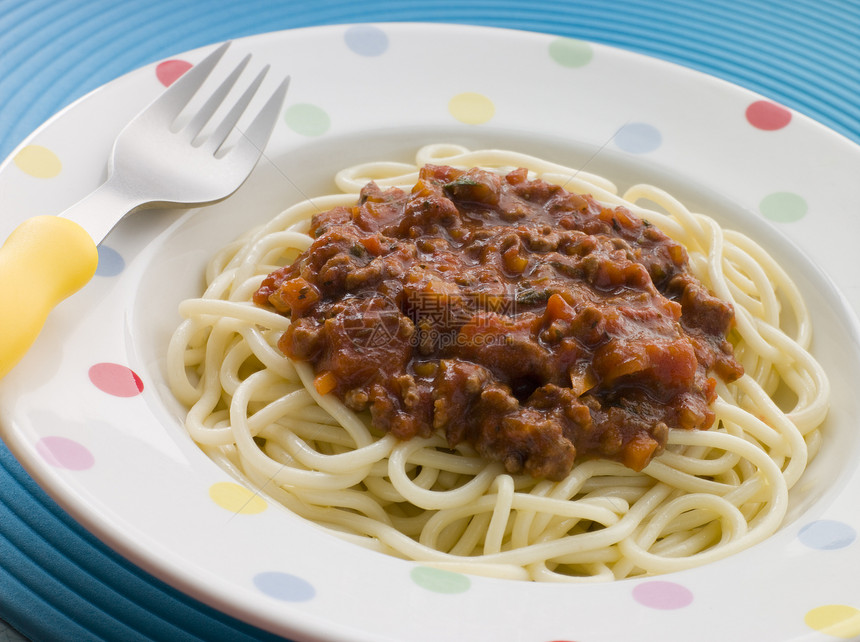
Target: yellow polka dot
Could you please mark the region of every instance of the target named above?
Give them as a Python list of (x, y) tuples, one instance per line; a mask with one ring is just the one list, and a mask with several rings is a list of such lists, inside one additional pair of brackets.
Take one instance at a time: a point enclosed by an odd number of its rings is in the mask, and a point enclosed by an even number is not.
[(856, 639), (860, 634), (860, 608), (844, 605), (834, 604), (817, 607), (807, 612), (804, 621), (810, 628), (834, 637), (844, 639)]
[(60, 172), (62, 168), (62, 163), (55, 153), (45, 147), (38, 145), (29, 145), (22, 148), (14, 157), (14, 162), (21, 170), (30, 175), (39, 178), (51, 178), (57, 176)]
[(209, 490), (210, 498), (219, 506), (231, 512), (238, 514), (255, 514), (264, 511), (267, 507), (267, 503), (263, 498), (244, 486), (231, 482), (219, 482), (212, 485)]
[(487, 97), (479, 93), (467, 92), (456, 95), (450, 100), (448, 105), (449, 111), (453, 117), (462, 122), (468, 124), (481, 124), (487, 122), (494, 116), (495, 110), (493, 102)]

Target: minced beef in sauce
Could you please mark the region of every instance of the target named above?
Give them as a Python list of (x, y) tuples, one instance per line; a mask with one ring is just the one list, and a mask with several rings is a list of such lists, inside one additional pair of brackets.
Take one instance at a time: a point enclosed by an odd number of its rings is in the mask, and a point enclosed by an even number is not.
[(340, 207), (315, 215), (310, 227), (314, 242), (293, 264), (268, 275), (253, 300), (292, 318), (278, 345), (288, 357), (312, 363), (323, 392), (330, 390), (355, 411), (369, 411), (374, 426), (403, 440), (442, 431), (451, 446), (467, 441), (484, 457), (503, 463), (507, 471), (558, 480), (568, 475), (576, 460), (606, 457), (639, 471), (666, 445), (668, 428), (707, 429), (714, 422), (715, 374), (731, 382), (743, 373), (725, 336), (734, 321), (732, 306), (712, 296), (690, 272), (685, 249), (623, 207), (611, 208), (543, 181), (529, 179), (523, 168), (502, 176), (490, 171), (427, 165), (411, 192), (367, 184), (354, 207)]

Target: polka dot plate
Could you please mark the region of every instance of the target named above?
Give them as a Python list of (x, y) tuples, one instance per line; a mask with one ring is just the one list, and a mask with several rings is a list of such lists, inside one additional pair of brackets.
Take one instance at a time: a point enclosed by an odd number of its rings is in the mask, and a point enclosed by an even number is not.
[[(208, 209), (141, 213), (127, 219), (102, 243), (96, 279), (53, 313), (35, 347), (0, 385), (2, 437), (32, 476), (79, 522), (130, 560), (179, 589), (233, 616), (296, 640), (427, 640), (456, 639), (535, 642), (642, 639), (659, 629), (661, 640), (828, 640), (860, 637), (860, 510), (860, 434), (854, 429), (860, 406), (853, 382), (860, 380), (860, 336), (854, 310), (860, 309), (860, 284), (853, 245), (860, 219), (854, 191), (860, 168), (859, 148), (837, 134), (763, 97), (685, 68), (592, 43), (533, 33), (465, 26), (396, 23), (315, 27), (237, 40), (229, 56), (251, 52), (293, 78), (288, 101), (261, 163), (236, 196)], [(233, 481), (194, 446), (181, 427), (181, 412), (166, 387), (163, 369), (167, 337), (178, 322), (177, 303), (200, 289), (203, 265), (214, 250), (301, 198), (331, 191), (333, 171), (352, 163), (378, 159), (406, 160), (423, 144), (442, 141), (519, 149), (604, 174), (619, 184), (652, 181), (764, 244), (798, 282), (811, 308), (816, 330), (814, 352), (830, 374), (834, 392), (822, 449), (794, 490), (785, 526), (765, 542), (726, 560), (689, 571), (601, 584), (555, 585), (514, 582), (445, 572), (357, 548), (323, 532)], [(126, 121), (207, 52), (207, 48), (174, 56), (120, 78), (76, 102), (29, 137), (0, 168), (0, 187), (9, 209), (0, 225), (2, 239), (20, 219), (60, 211), (99, 185), (113, 138)]]

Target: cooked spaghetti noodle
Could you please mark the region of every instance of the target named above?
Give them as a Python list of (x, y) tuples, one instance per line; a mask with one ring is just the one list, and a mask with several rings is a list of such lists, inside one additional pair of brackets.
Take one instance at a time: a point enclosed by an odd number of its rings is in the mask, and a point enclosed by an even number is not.
[[(800, 293), (781, 267), (760, 247), (740, 233), (722, 229), (712, 218), (692, 212), (666, 192), (649, 185), (635, 185), (620, 197), (612, 183), (601, 177), (514, 152), (492, 150), (474, 151), (443, 143), (420, 149), (414, 164), (376, 162), (349, 168), (335, 177), (342, 194), (323, 196), (299, 203), (219, 252), (208, 265), (204, 295), (180, 303), (181, 322), (168, 349), (168, 379), (174, 395), (189, 408), (185, 424), (193, 440), (224, 469), (298, 514), (351, 541), (382, 552), (447, 569), (506, 578), (542, 581), (595, 581), (678, 570), (714, 561), (760, 542), (778, 529), (787, 510), (788, 494), (819, 447), (819, 426), (827, 413), (830, 384), (810, 353), (811, 327)], [(374, 428), (366, 415), (353, 412), (332, 394), (319, 394), (310, 364), (286, 358), (276, 344), (291, 322), (285, 317), (250, 302), (265, 276), (295, 259), (314, 241), (306, 232), (313, 214), (339, 206), (353, 205), (361, 188), (371, 180), (382, 186), (412, 187), (425, 163), (506, 171), (525, 166), (533, 176), (612, 206), (624, 206), (686, 248), (692, 272), (712, 293), (734, 306), (736, 324), (729, 337), (746, 374), (730, 384), (718, 381), (714, 426), (708, 430), (669, 430), (667, 449), (639, 473), (606, 459), (579, 462), (561, 482), (509, 474), (501, 463), (485, 460), (464, 442), (451, 449), (441, 434), (401, 441)]]

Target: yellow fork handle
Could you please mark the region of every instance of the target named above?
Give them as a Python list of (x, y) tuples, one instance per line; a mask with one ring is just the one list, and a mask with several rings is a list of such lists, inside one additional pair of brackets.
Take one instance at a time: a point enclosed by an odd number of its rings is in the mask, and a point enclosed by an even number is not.
[(27, 220), (16, 228), (0, 249), (0, 378), (6, 375), (28, 350), (39, 334), (51, 310), (60, 302), (83, 287), (94, 275), (98, 262), (97, 248), (89, 234), (78, 224), (68, 219), (55, 216), (39, 216)]

